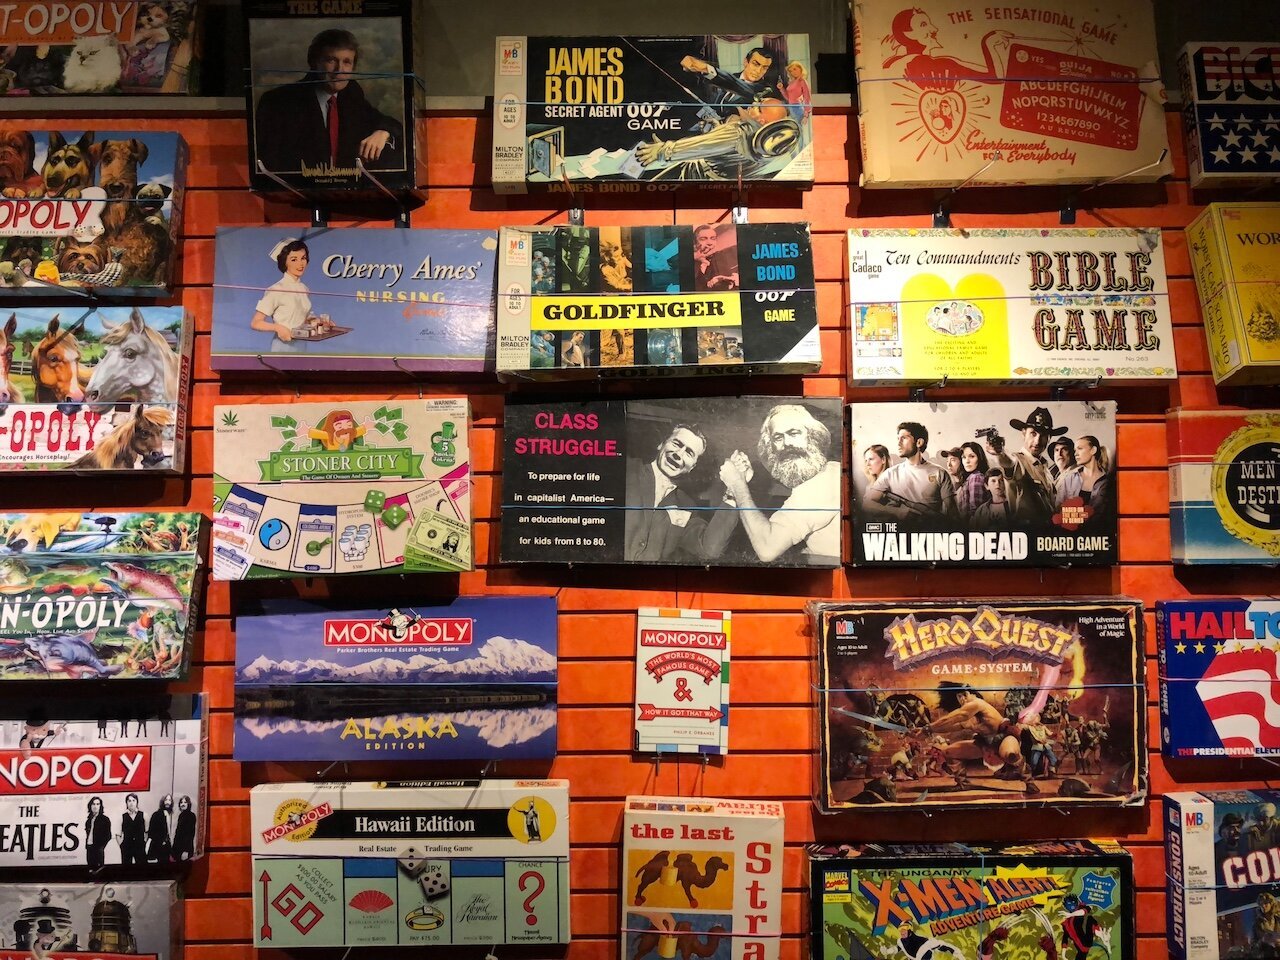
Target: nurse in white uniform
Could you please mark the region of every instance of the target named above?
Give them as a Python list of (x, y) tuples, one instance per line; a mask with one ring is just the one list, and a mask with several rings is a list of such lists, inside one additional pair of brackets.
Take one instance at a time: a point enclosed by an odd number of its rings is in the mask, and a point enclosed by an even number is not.
[(271, 353), (300, 353), (306, 350), (306, 342), (294, 340), (294, 333), (304, 326), (311, 315), (312, 306), (308, 287), (300, 280), (309, 263), (309, 251), (305, 242), (298, 238), (279, 242), (268, 254), (282, 272), (282, 278), (266, 290), (256, 306), (250, 326), (255, 330), (273, 333)]

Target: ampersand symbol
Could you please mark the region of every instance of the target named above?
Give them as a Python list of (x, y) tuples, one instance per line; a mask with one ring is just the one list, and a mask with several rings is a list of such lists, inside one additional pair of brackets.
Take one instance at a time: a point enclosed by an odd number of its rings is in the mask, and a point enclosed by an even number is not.
[(688, 687), (688, 680), (685, 678), (676, 678), (676, 688), (673, 695), (675, 700), (680, 701), (691, 701), (693, 698), (693, 694)]

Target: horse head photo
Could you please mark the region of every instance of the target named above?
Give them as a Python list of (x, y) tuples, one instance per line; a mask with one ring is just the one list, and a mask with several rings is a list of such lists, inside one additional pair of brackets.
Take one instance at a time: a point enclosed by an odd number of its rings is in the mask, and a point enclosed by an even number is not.
[(91, 372), (82, 362), (83, 349), (69, 328), (65, 330), (61, 329), (59, 316), (55, 315), (50, 321), (43, 339), (36, 346), (32, 354), (33, 366), (33, 376), (36, 386), (35, 403), (82, 403), (85, 399), (84, 385), (90, 380)]
[(74, 468), (128, 470), (138, 467), (153, 468), (160, 466), (169, 455), (165, 448), (166, 436), (174, 421), (173, 413), (167, 408), (158, 406), (148, 407), (138, 402), (126, 420), (97, 442), (94, 449), (74, 464)]
[(16, 314), (11, 314), (10, 318), (0, 331), (0, 404), (19, 403), (23, 401), (24, 397), (22, 391), (11, 379), (12, 367), (15, 345), (14, 340), (17, 324)]
[(134, 307), (127, 322), (112, 324), (102, 317), (104, 333), (100, 341), (106, 352), (93, 368), (85, 390), (85, 398), (90, 402), (110, 402), (129, 400), (145, 403), (171, 402), (176, 400), (179, 370), (179, 358), (161, 333), (147, 325), (141, 311)]

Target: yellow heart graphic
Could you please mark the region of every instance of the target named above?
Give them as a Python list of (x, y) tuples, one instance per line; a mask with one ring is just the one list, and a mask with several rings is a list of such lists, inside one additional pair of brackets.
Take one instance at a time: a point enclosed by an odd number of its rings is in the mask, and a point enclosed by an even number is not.
[[(912, 276), (902, 287), (901, 312), (903, 327), (903, 349), (906, 377), (912, 380), (939, 380), (945, 375), (953, 379), (1007, 379), (1010, 373), (1008, 307), (1005, 289), (995, 277), (985, 274), (967, 274), (953, 286), (939, 275), (925, 273)], [(931, 328), (928, 321), (931, 311), (950, 308), (951, 302), (976, 307), (982, 317), (981, 325), (971, 332), (943, 333)]]

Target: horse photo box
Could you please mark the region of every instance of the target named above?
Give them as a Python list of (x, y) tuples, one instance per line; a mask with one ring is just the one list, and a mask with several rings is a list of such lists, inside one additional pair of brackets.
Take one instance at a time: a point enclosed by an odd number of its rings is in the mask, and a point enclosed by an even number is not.
[(1178, 57), (1190, 184), (1191, 188), (1246, 187), (1273, 183), (1280, 174), (1280, 142), (1276, 135), (1274, 94), (1280, 73), (1276, 60), (1277, 42), (1196, 42), (1185, 44)]
[(0, 947), (0, 960), (83, 958), (90, 960), (179, 960), (182, 946), (183, 910), (178, 881), (136, 881), (99, 883), (0, 883), (0, 937), (6, 943), (13, 941), (12, 948)]

